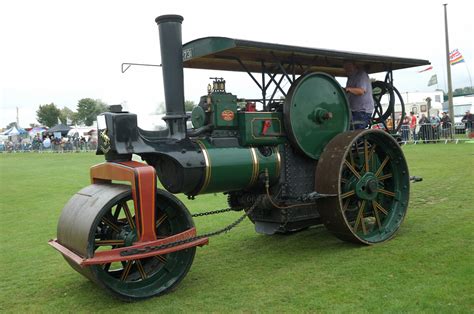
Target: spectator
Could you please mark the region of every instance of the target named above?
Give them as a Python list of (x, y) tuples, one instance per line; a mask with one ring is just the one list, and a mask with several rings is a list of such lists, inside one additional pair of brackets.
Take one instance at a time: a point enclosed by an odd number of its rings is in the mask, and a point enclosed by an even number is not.
[(430, 141), (430, 136), (431, 130), (430, 121), (426, 116), (425, 114), (422, 114), (422, 116), (418, 122), (420, 126), (420, 130), (418, 134), (419, 136), (423, 141), (425, 144), (429, 139)]
[(471, 134), (474, 122), (474, 115), (470, 113), (470, 110), (468, 110), (464, 113), (466, 113), (463, 117), (461, 121), (461, 122), (465, 123), (465, 125), (466, 131), (468, 135)]
[(49, 149), (51, 146), (51, 141), (49, 137), (46, 137), (43, 142), (43, 144), (42, 142), (43, 146), (45, 149)]
[(442, 134), (443, 138), (447, 139), (448, 138), (452, 139), (451, 125), (451, 121), (449, 115), (446, 113), (448, 112), (444, 112), (443, 111), (441, 120)]
[(440, 120), (438, 116), (436, 115), (432, 115), (430, 121), (430, 122), (432, 129), (432, 139), (437, 140), (439, 139), (439, 132)]
[(409, 137), (409, 130), (410, 119), (408, 115), (406, 116), (405, 116), (402, 122), (401, 130), (402, 134), (402, 140), (405, 142), (407, 142)]
[(416, 141), (417, 139), (416, 135), (417, 119), (413, 111), (411, 112), (410, 113), (410, 129), (412, 136), (413, 140)]
[(386, 131), (389, 131), (393, 129), (393, 122), (391, 117), (388, 117), (386, 121), (385, 121), (387, 129), (389, 129)]
[(87, 150), (86, 144), (86, 140), (84, 136), (81, 136), (80, 141), (80, 146), (81, 150)]
[(37, 151), (41, 149), (42, 144), (41, 137), (40, 139), (39, 135), (37, 135), (33, 138), (32, 145), (33, 150)]

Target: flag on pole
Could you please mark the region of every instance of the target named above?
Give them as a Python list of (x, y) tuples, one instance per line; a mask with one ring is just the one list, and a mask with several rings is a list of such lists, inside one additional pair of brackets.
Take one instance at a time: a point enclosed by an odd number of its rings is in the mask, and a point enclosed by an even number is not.
[(435, 73), (430, 79), (428, 83), (428, 86), (430, 86), (438, 84), (437, 77), (437, 76)]
[(425, 69), (418, 71), (418, 73), (420, 73), (431, 70), (434, 68), (431, 66), (430, 66)]
[(450, 60), (450, 65), (453, 65), (464, 62), (464, 59), (462, 55), (458, 50), (459, 49), (456, 49), (452, 51), (449, 56)]

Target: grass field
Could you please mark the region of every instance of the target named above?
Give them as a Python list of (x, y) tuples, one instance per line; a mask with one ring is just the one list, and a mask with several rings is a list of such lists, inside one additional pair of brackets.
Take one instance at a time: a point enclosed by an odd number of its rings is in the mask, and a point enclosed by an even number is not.
[[(62, 207), (75, 192), (88, 184), (88, 167), (103, 160), (90, 153), (70, 154), (0, 154), (0, 270), (0, 312), (114, 312), (118, 311), (173, 312), (412, 312), (474, 312), (474, 144), (420, 144), (403, 147), (412, 175), (423, 176), (424, 182), (413, 184), (408, 215), (397, 236), (385, 244), (368, 247), (344, 243), (328, 233), (324, 227), (313, 228), (290, 236), (265, 236), (255, 233), (251, 221), (245, 221), (230, 233), (211, 239), (209, 246), (199, 248), (192, 268), (178, 288), (170, 294), (136, 303), (123, 303), (111, 297), (70, 268), (59, 254), (46, 244), (49, 239), (55, 237), (57, 221)], [(199, 196), (195, 201), (185, 201), (192, 212), (226, 207), (225, 197), (219, 195)], [(241, 213), (229, 213), (218, 217), (196, 218), (198, 232), (214, 230), (234, 220)]]

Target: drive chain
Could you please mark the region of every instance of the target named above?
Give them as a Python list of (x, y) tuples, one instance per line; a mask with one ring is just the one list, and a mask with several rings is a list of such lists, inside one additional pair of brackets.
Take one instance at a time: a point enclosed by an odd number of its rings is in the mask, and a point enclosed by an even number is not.
[[(205, 238), (216, 236), (229, 231), (238, 225), (256, 208), (260, 201), (258, 197), (254, 204), (240, 217), (232, 223), (220, 229), (200, 235), (160, 245), (154, 246), (147, 246), (143, 248), (137, 249), (131, 249), (120, 252), (120, 256), (128, 256), (145, 253), (156, 251), (173, 247), (188, 243)], [(217, 210), (201, 213), (193, 214), (192, 217), (204, 216), (226, 212), (231, 211), (231, 208)]]
[(221, 209), (212, 211), (204, 212), (200, 213), (192, 214), (192, 217), (198, 217), (211, 215), (216, 214), (222, 213), (234, 210), (231, 208), (224, 208), (226, 209)]

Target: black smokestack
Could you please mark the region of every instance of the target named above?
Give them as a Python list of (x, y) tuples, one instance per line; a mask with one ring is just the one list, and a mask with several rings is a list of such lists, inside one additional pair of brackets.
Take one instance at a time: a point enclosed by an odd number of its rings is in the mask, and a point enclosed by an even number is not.
[(183, 62), (182, 61), (182, 41), (181, 24), (184, 17), (177, 15), (163, 15), (156, 18), (155, 21), (158, 24), (160, 41), (162, 66), (165, 99), (166, 113), (164, 119), (168, 125), (171, 137), (178, 139), (186, 138), (186, 116), (184, 102)]

